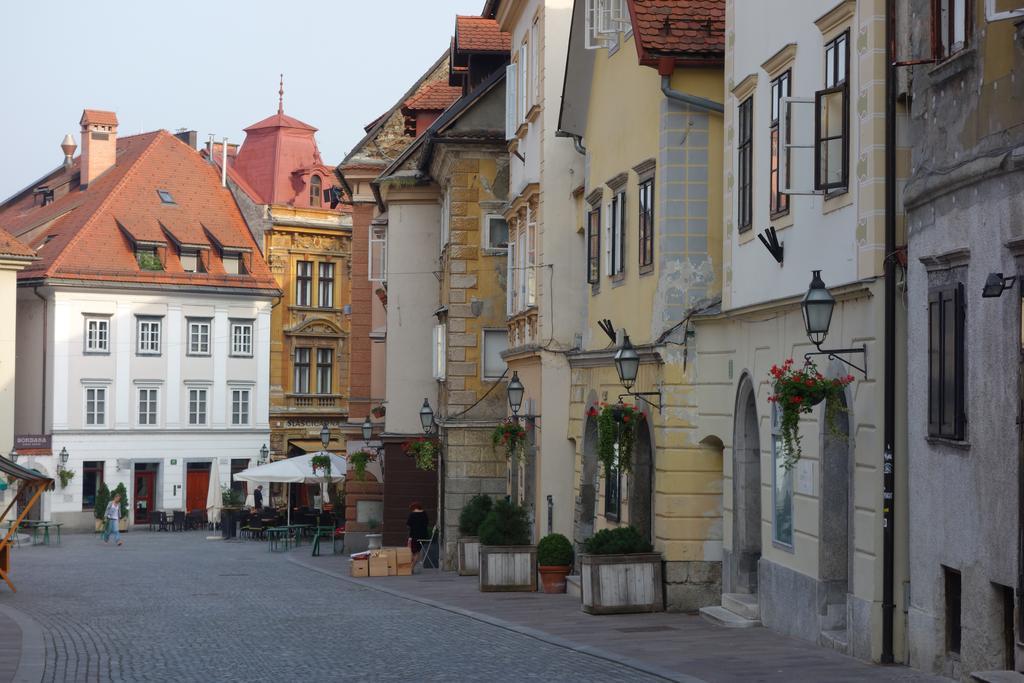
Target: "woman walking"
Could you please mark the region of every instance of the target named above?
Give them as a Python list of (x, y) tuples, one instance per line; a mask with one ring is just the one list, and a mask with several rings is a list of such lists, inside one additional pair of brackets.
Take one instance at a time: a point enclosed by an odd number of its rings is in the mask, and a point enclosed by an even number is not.
[(412, 553), (412, 564), (415, 568), (422, 546), (420, 541), (428, 539), (429, 529), (428, 531), (429, 519), (427, 513), (425, 512), (421, 503), (417, 502), (413, 502), (410, 506), (410, 513), (407, 520), (407, 525), (409, 529), (409, 546)]
[(110, 536), (114, 537), (118, 546), (124, 545), (121, 539), (119, 530), (120, 508), (121, 497), (120, 494), (115, 494), (108, 504), (105, 514), (105, 519), (106, 525), (103, 534), (103, 540), (105, 543), (109, 542)]

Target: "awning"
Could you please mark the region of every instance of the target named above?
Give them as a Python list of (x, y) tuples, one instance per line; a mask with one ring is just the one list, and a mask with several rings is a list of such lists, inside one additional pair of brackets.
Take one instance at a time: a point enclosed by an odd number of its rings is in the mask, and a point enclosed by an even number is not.
[[(322, 442), (318, 439), (290, 439), (288, 442), (290, 446), (296, 447), (302, 450), (306, 453), (315, 453), (323, 450)], [(336, 453), (344, 453), (345, 449), (345, 442), (337, 439), (331, 439), (327, 448)]]
[(53, 490), (55, 487), (54, 480), (34, 469), (30, 469), (17, 464), (10, 459), (0, 456), (0, 472), (17, 479), (25, 481), (44, 483), (47, 490)]

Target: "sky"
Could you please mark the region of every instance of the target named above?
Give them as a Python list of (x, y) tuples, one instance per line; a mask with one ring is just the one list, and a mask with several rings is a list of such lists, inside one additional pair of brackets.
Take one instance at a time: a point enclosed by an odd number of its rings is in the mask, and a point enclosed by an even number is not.
[(0, 202), (61, 164), (60, 140), (70, 132), (80, 147), (79, 122), (83, 108), (116, 111), (121, 136), (162, 128), (198, 130), (201, 143), (212, 133), (241, 144), (243, 128), (277, 112), (279, 74), (284, 73), (284, 112), (318, 128), (317, 141), (325, 163), (337, 164), (364, 133), (363, 127), (385, 112), (448, 47), (457, 14), (479, 15), (485, 0), (331, 0), (315, 3), (257, 0), (109, 0), (33, 2), (21, 0), (0, 4), (0, 23), (5, 29), (0, 51), (0, 124), (5, 133), (0, 151)]

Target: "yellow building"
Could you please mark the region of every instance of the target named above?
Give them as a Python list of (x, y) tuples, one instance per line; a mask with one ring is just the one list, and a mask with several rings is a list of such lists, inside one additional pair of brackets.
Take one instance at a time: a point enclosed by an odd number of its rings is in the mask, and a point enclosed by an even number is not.
[[(672, 22), (663, 21), (651, 5), (608, 3), (607, 12), (587, 14), (584, 3), (576, 3), (572, 23), (559, 130), (575, 138), (586, 156), (586, 169), (575, 192), (581, 251), (586, 255), (586, 322), (580, 350), (568, 353), (571, 371), (569, 436), (576, 442), (574, 538), (578, 544), (601, 528), (629, 524), (641, 531), (665, 557), (666, 603), (670, 609), (688, 610), (719, 602), (722, 540), (721, 443), (700, 443), (694, 433), (693, 353), (688, 347), (690, 315), (717, 305), (721, 290), (723, 32), (725, 22), (698, 9), (677, 8)], [(637, 425), (631, 472), (599, 464), (597, 413), (620, 400), (641, 410), (646, 417)], [(633, 392), (650, 395), (627, 397), (612, 358), (628, 337), (641, 359)]]

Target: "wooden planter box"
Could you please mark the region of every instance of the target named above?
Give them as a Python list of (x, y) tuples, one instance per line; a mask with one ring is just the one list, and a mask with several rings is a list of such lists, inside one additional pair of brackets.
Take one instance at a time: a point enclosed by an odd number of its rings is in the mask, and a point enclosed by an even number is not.
[(479, 545), (479, 588), (481, 592), (536, 592), (537, 586), (536, 546), (493, 546)]
[(655, 612), (664, 611), (662, 569), (662, 558), (660, 552), (622, 555), (599, 555), (583, 554), (579, 556), (581, 578), (582, 610), (590, 614), (602, 614)]
[(458, 539), (457, 546), (457, 571), (460, 576), (475, 576), (479, 574), (479, 552), (480, 546), (478, 537), (465, 537)]

